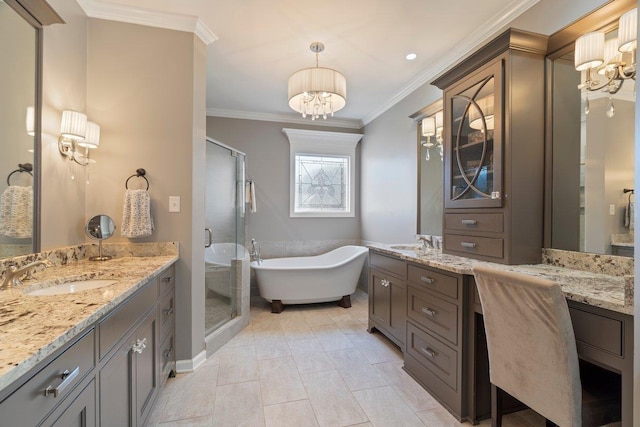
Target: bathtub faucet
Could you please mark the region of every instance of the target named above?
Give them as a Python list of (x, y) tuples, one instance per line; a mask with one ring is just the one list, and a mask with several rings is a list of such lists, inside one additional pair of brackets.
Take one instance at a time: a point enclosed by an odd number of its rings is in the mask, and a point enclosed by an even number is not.
[(258, 245), (255, 239), (252, 239), (251, 242), (252, 246), (252, 250), (250, 253), (251, 260), (253, 260), (260, 264), (262, 260), (260, 254), (260, 250)]

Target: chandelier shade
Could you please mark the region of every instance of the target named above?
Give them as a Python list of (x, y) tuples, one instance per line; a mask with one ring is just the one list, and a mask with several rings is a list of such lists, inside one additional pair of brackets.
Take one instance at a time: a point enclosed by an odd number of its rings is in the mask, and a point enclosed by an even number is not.
[(580, 71), (599, 66), (604, 62), (604, 54), (605, 36), (603, 32), (591, 32), (585, 34), (577, 39), (575, 43), (575, 50), (574, 63), (576, 70)]
[[(325, 119), (330, 115), (342, 109), (346, 104), (346, 79), (343, 74), (333, 69), (318, 67), (316, 58), (316, 67), (312, 68), (301, 69), (290, 76), (288, 82), (288, 100), (290, 108), (299, 113), (304, 117), (309, 116), (314, 120), (321, 116)], [(316, 55), (324, 50), (324, 46), (320, 43), (313, 43), (310, 48)]]
[(636, 8), (622, 15), (619, 20), (618, 39), (619, 44), (618, 48), (620, 52), (630, 52), (637, 48), (637, 31), (638, 9)]

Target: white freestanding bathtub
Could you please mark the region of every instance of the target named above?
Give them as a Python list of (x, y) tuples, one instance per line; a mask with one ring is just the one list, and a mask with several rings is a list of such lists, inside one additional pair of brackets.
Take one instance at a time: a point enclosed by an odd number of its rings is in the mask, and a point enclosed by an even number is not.
[(205, 249), (205, 282), (208, 289), (227, 298), (231, 297), (232, 288), (229, 277), (231, 264), (232, 259), (243, 259), (249, 256), (248, 252), (243, 245), (232, 243), (213, 243), (210, 247)]
[(255, 271), (260, 294), (263, 298), (272, 303), (272, 312), (277, 313), (281, 312), (284, 304), (300, 304), (335, 301), (339, 301), (339, 305), (346, 308), (351, 306), (350, 295), (354, 293), (368, 252), (367, 248), (359, 246), (344, 246), (321, 255), (305, 257), (277, 258), (251, 262), (251, 266)]

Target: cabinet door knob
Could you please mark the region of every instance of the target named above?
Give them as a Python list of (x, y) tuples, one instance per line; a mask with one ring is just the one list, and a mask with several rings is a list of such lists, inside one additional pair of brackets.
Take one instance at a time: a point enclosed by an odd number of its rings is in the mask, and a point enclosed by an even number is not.
[(391, 284), (390, 283), (388, 280), (384, 279), (381, 280), (381, 284), (383, 287), (387, 287)]
[(163, 352), (163, 357), (164, 359), (168, 359), (171, 354), (173, 350), (173, 348), (171, 347)]
[(138, 339), (134, 345), (132, 347), (133, 352), (136, 353), (141, 354), (144, 350), (146, 347), (147, 340), (148, 339), (144, 338), (142, 339)]
[(163, 314), (164, 312), (165, 317), (172, 315), (174, 310), (173, 307), (169, 307), (171, 308), (163, 309)]
[(59, 379), (58, 377), (59, 384), (55, 385), (49, 385), (44, 391), (44, 395), (47, 396), (53, 395), (54, 398), (57, 398), (61, 392), (68, 387), (79, 374), (79, 366), (72, 370), (73, 371), (66, 370), (60, 374)]

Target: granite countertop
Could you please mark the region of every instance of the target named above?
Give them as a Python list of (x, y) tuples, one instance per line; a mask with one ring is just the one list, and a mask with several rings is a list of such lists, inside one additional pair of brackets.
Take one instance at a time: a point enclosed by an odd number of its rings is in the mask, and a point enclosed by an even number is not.
[(633, 298), (625, 298), (625, 277), (584, 271), (544, 264), (526, 265), (506, 265), (493, 263), (432, 251), (422, 256), (417, 256), (413, 250), (399, 250), (391, 247), (398, 245), (368, 244), (369, 248), (378, 252), (385, 253), (407, 261), (432, 267), (459, 274), (473, 275), (473, 266), (484, 265), (504, 270), (527, 274), (543, 278), (558, 283), (568, 299), (594, 306), (626, 314), (633, 315)]
[[(177, 253), (159, 256), (130, 256), (118, 258), (103, 262), (94, 262), (82, 260), (64, 265), (59, 265), (34, 273), (34, 280), (25, 281), (22, 286), (0, 291), (0, 376), (0, 390), (9, 385), (73, 338), (158, 275), (178, 259)], [(45, 281), (62, 283), (66, 281), (93, 279), (118, 279), (116, 283), (107, 287), (70, 294), (49, 296), (30, 296), (25, 294), (24, 290), (33, 288), (33, 284)]]

